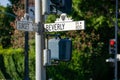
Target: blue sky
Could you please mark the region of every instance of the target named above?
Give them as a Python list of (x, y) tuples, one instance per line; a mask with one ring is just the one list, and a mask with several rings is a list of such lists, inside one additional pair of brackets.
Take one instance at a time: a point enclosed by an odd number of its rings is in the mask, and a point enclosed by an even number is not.
[(5, 6), (6, 6), (8, 5), (6, 4), (10, 2), (7, 0), (0, 0), (0, 5)]

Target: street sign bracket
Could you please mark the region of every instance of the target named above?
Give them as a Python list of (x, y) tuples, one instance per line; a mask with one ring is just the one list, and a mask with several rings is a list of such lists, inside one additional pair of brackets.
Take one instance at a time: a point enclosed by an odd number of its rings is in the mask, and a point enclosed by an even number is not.
[(60, 16), (60, 18), (57, 18), (55, 22), (55, 23), (62, 22), (72, 22), (74, 20), (66, 16), (68, 15), (66, 13), (62, 13)]

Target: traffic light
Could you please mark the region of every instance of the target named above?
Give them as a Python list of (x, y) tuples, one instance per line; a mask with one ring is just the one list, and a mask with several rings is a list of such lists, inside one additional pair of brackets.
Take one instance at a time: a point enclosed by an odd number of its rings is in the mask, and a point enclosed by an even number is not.
[(72, 41), (66, 38), (65, 39), (55, 38), (51, 38), (53, 39), (49, 39), (48, 44), (48, 48), (50, 49), (51, 53), (51, 59), (55, 60), (68, 61), (71, 59), (72, 49)]
[(58, 10), (64, 13), (70, 14), (69, 13), (71, 12), (72, 8), (72, 0), (50, 0), (50, 11), (53, 12), (57, 11)]
[(109, 44), (109, 53), (111, 54), (115, 54), (115, 47), (116, 43), (115, 39), (110, 39)]

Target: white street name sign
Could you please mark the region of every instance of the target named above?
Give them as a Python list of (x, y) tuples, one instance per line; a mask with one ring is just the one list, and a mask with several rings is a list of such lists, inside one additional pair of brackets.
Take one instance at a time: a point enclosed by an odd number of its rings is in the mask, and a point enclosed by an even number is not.
[(27, 31), (34, 31), (34, 25), (32, 21), (17, 21), (17, 28), (18, 30)]
[(64, 22), (60, 22), (52, 23), (44, 24), (45, 32), (51, 32), (64, 31), (77, 30), (84, 30), (85, 28), (85, 22), (83, 19), (82, 21), (78, 21)]

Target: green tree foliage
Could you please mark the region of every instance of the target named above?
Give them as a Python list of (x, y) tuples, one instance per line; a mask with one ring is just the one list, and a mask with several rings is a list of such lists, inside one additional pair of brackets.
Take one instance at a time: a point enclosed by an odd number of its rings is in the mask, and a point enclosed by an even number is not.
[(11, 36), (13, 32), (13, 27), (10, 26), (10, 22), (14, 20), (15, 18), (16, 17), (12, 15), (14, 15), (12, 12), (12, 10), (10, 6), (5, 8), (5, 7), (0, 6), (0, 43), (4, 48), (10, 46), (11, 44)]
[[(0, 79), (15, 80), (24, 80), (24, 67), (25, 69), (24, 64), (24, 50), (19, 48), (20, 49), (15, 49), (11, 48), (3, 49), (1, 45), (0, 48), (0, 65), (1, 63), (0, 68)], [(32, 46), (29, 47), (33, 49), (30, 49), (29, 54), (30, 52), (29, 57), (29, 76), (30, 80), (35, 80), (35, 58), (34, 51), (35, 49), (33, 45), (34, 45), (33, 40), (31, 43)]]
[(0, 66), (0, 72), (2, 76), (0, 76), (0, 79), (13, 79), (17, 80), (20, 79), (18, 80), (23, 79), (24, 74), (23, 76), (24, 69), (22, 68), (24, 68), (23, 64), (24, 60), (23, 62), (24, 58), (23, 60), (23, 53), (22, 55), (23, 51), (24, 50), (19, 49), (15, 49), (17, 50), (11, 48), (7, 49), (3, 49), (1, 45), (0, 48), (0, 64), (3, 64), (1, 65)]

